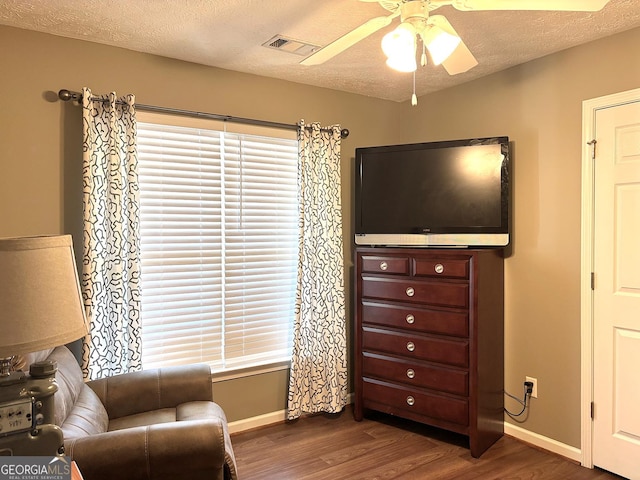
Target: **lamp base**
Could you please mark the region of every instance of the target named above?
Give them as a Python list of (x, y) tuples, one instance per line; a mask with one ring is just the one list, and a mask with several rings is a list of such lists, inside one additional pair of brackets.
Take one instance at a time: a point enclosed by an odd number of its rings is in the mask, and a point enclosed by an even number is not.
[(14, 357), (7, 357), (3, 358), (0, 358), (0, 387), (13, 384), (22, 382), (26, 378), (26, 374), (21, 371), (13, 371), (12, 365), (14, 364)]
[(4, 357), (0, 358), (0, 378), (2, 378), (10, 375), (13, 357)]
[(64, 455), (64, 442), (62, 430), (56, 425), (46, 424), (29, 431), (14, 434), (3, 437), (0, 437), (0, 456), (60, 456)]
[(0, 376), (0, 387), (3, 387), (24, 382), (26, 378), (26, 374), (20, 370), (16, 372), (11, 372), (6, 376)]
[(30, 376), (21, 371), (10, 372), (0, 378), (0, 447), (0, 455), (29, 456), (37, 455), (52, 456), (64, 454), (64, 444), (62, 430), (55, 424), (54, 395), (58, 388), (55, 380), (56, 362), (46, 361), (30, 365)]

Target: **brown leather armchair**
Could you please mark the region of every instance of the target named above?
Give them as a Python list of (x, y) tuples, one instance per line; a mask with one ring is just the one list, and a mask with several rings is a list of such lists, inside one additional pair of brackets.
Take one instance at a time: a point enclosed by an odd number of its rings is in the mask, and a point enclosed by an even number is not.
[(55, 393), (56, 422), (63, 430), (66, 455), (77, 463), (85, 480), (117, 479), (122, 480), (178, 480), (182, 479), (237, 480), (236, 463), (224, 413), (220, 407), (213, 402), (210, 369), (205, 364), (149, 370), (121, 375), (85, 383), (76, 359), (66, 347), (58, 347), (47, 358), (57, 362), (58, 368), (56, 376), (59, 390)]

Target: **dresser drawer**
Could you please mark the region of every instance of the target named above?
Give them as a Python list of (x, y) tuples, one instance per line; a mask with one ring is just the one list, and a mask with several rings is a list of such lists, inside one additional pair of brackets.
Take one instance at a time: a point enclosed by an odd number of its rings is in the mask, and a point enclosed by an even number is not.
[(368, 399), (374, 402), (385, 404), (397, 409), (432, 418), (466, 426), (469, 422), (468, 400), (463, 399), (441, 396), (402, 386), (389, 384), (366, 378), (363, 381), (363, 391), (365, 406)]
[(465, 279), (469, 278), (469, 259), (449, 259), (437, 258), (413, 258), (414, 276), (440, 277), (455, 278)]
[(415, 359), (435, 362), (462, 367), (468, 367), (468, 340), (449, 340), (432, 337), (399, 333), (393, 331), (364, 327), (362, 333), (362, 340), (363, 350), (370, 352), (383, 352), (402, 356), (407, 359)]
[(380, 378), (412, 386), (432, 389), (464, 396), (468, 396), (468, 372), (461, 370), (446, 369), (414, 361), (410, 361), (368, 353), (363, 353), (363, 376)]
[(468, 337), (468, 313), (464, 311), (447, 311), (427, 309), (411, 306), (406, 307), (368, 301), (362, 301), (362, 322), (366, 324), (373, 324), (397, 328), (401, 328), (411, 331), (434, 333), (453, 336)]
[(465, 283), (451, 283), (421, 280), (383, 278), (362, 276), (362, 297), (375, 298), (407, 302), (463, 308), (467, 308), (469, 303), (469, 286)]
[(370, 273), (379, 273), (394, 274), (409, 275), (409, 257), (381, 256), (362, 255), (362, 271)]

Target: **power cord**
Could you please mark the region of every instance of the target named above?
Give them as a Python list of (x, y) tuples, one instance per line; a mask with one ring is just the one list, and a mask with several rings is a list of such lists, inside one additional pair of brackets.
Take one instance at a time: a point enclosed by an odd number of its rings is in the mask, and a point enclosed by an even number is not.
[(513, 395), (512, 395), (505, 391), (504, 393), (508, 396), (517, 401), (522, 406), (522, 410), (518, 413), (513, 413), (509, 411), (505, 406), (504, 410), (510, 417), (518, 417), (523, 415), (529, 405), (529, 400), (533, 391), (533, 383), (525, 380), (524, 385), (524, 399), (522, 400)]

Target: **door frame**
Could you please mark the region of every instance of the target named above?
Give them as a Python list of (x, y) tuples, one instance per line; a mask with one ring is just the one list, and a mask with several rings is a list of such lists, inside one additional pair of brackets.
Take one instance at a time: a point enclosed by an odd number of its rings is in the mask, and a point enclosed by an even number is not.
[(640, 88), (615, 94), (608, 95), (583, 101), (582, 108), (582, 183), (581, 206), (581, 465), (593, 469), (593, 422), (591, 416), (591, 404), (593, 400), (593, 376), (594, 372), (593, 357), (593, 292), (591, 286), (591, 274), (593, 270), (594, 252), (594, 197), (593, 193), (595, 181), (593, 149), (589, 142), (595, 139), (595, 120), (597, 111), (604, 109), (636, 102), (640, 102)]

